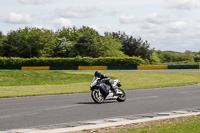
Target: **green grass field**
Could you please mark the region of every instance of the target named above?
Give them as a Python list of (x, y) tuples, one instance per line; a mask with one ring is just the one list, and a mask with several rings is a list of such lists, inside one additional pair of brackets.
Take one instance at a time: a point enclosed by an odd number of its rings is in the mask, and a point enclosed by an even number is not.
[[(94, 71), (66, 71), (62, 70), (54, 71), (34, 71), (12, 70), (0, 70), (0, 97), (11, 97), (26, 96), (47, 95), (58, 94), (81, 93), (90, 92), (90, 84), (93, 78)], [(119, 79), (122, 84), (122, 88), (126, 90), (142, 89), (157, 88), (168, 87), (179, 86), (194, 85), (200, 83), (200, 73), (137, 73), (125, 72), (125, 73), (113, 71), (106, 71), (103, 73), (109, 76), (113, 79)]]
[(168, 121), (163, 123), (150, 125), (138, 128), (131, 128), (119, 131), (114, 133), (200, 133), (200, 116), (196, 117), (198, 118), (192, 118), (186, 119), (175, 121)]

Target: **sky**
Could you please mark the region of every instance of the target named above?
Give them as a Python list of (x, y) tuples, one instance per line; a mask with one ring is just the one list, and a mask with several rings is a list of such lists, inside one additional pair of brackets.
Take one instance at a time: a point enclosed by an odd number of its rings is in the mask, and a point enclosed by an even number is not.
[(166, 50), (182, 52), (189, 50), (195, 52), (200, 52), (200, 0), (0, 0), (0, 29), (5, 35), (12, 30), (16, 30), (20, 28), (29, 27), (33, 27), (50, 29), (55, 31), (63, 27), (70, 27), (74, 26), (80, 28), (83, 26), (88, 26), (95, 29), (97, 31), (102, 35), (106, 32), (116, 32), (120, 31), (137, 38), (141, 37), (143, 40), (147, 40), (150, 44), (150, 48), (154, 48), (157, 50), (167, 51)]

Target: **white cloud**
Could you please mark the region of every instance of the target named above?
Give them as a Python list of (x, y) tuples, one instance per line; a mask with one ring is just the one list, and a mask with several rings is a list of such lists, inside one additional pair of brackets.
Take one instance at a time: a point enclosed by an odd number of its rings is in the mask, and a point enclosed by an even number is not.
[(152, 49), (154, 46), (154, 48), (162, 50), (168, 50), (179, 51), (184, 52), (185, 50), (198, 51), (199, 47), (200, 38), (197, 36), (200, 36), (200, 26), (184, 22), (185, 21), (177, 20), (171, 21), (173, 20), (169, 21), (170, 22), (165, 21), (162, 23), (150, 23), (147, 21), (141, 24), (138, 31), (132, 31), (132, 34), (136, 35), (140, 35), (143, 39), (147, 40), (150, 42)]
[(135, 23), (140, 22), (139, 18), (136, 17), (131, 15), (126, 15), (128, 16), (120, 16), (120, 23), (123, 24), (131, 24)]
[(60, 11), (59, 15), (63, 17), (77, 18), (81, 17), (80, 13), (79, 12), (71, 11)]
[(188, 32), (189, 29), (186, 27), (189, 25), (184, 22), (180, 21), (175, 21), (177, 22), (173, 22), (168, 25), (165, 29), (166, 34), (171, 34), (172, 35), (177, 34), (181, 35), (186, 34), (183, 32)]
[(146, 18), (146, 22), (142, 24), (141, 28), (147, 30), (149, 31), (147, 32), (155, 33), (155, 37), (157, 36), (156, 34), (159, 34), (161, 38), (162, 37), (165, 37), (166, 35), (173, 34), (177, 33), (182, 34), (187, 27), (188, 23), (187, 25), (186, 22), (179, 20), (181, 19), (176, 17), (172, 15), (163, 14), (153, 13)]
[[(199, 15), (200, 9), (200, 0), (139, 0), (141, 1), (133, 0), (124, 0), (126, 1), (118, 0), (103, 0), (99, 1), (95, 0), (13, 0), (13, 4), (9, 4), (12, 0), (8, 0), (1, 3), (0, 26), (1, 30), (5, 33), (10, 30), (17, 29), (20, 27), (33, 26), (41, 28), (56, 29), (66, 26), (66, 27), (74, 25), (78, 27), (82, 27), (82, 25), (91, 26), (102, 34), (106, 31), (123, 31), (126, 33), (135, 37), (140, 37), (150, 42), (152, 47), (163, 50), (174, 48), (176, 45), (179, 52), (179, 48), (185, 49), (190, 49), (190, 46), (196, 44), (196, 50), (200, 48), (199, 41), (200, 43), (200, 25), (199, 27), (200, 19)], [(46, 5), (44, 6), (34, 6), (36, 5)], [(182, 43), (185, 47), (180, 47)]]
[(53, 24), (56, 28), (69, 27), (73, 26), (71, 20), (64, 18), (58, 18), (60, 19), (56, 19), (52, 21)]
[(27, 5), (28, 4), (32, 4), (36, 5), (45, 4), (50, 2), (50, 0), (19, 0), (17, 1), (21, 4)]
[(32, 22), (33, 20), (32, 16), (28, 14), (24, 14), (10, 13), (9, 17), (5, 20), (6, 23), (19, 24), (27, 24)]
[(140, 29), (140, 33), (137, 34), (141, 34), (146, 36), (150, 36), (156, 40), (156, 39), (159, 40), (170, 36), (171, 37), (175, 37), (182, 36), (190, 32), (188, 31), (191, 31), (191, 25), (186, 23), (187, 22), (181, 21), (176, 20), (174, 21), (168, 21), (170, 22), (164, 21), (164, 22), (160, 24), (161, 23), (150, 23), (147, 21), (141, 24)]
[(28, 4), (32, 1), (30, 0), (18, 0), (19, 3), (24, 4)]
[(171, 25), (172, 28), (179, 28), (180, 29), (186, 27), (186, 23), (182, 21), (174, 21), (176, 22), (172, 22)]
[(67, 8), (61, 9), (56, 9), (56, 11), (55, 11), (57, 15), (61, 17), (72, 18), (87, 18), (92, 17), (94, 16), (93, 12), (98, 11), (100, 10), (95, 6), (90, 6), (84, 5), (86, 6), (72, 6)]
[(173, 9), (178, 9), (189, 10), (200, 7), (200, 1), (198, 0), (165, 0), (164, 4), (165, 6), (165, 7)]
[(120, 13), (121, 11), (119, 8), (117, 9), (115, 9), (105, 12), (105, 15), (112, 16), (114, 16)]
[(90, 26), (90, 27), (96, 30), (99, 34), (103, 35), (105, 31), (104, 31), (102, 27), (95, 25), (94, 25)]
[(147, 21), (150, 23), (157, 24), (166, 24), (167, 23), (176, 21), (178, 19), (176, 17), (164, 14), (153, 13), (149, 15), (146, 20)]
[(40, 29), (45, 28), (43, 26), (39, 25), (34, 25), (32, 26)]

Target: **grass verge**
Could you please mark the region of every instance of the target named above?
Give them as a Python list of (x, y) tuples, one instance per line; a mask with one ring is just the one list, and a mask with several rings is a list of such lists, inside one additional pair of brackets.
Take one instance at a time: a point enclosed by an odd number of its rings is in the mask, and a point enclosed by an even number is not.
[(98, 133), (200, 133), (200, 117), (199, 115), (197, 116), (193, 116), (176, 118), (163, 120), (153, 121), (141, 123), (132, 124), (120, 126), (114, 127), (104, 128), (98, 129), (88, 130), (77, 132), (78, 133), (89, 133), (93, 132)]
[[(0, 97), (8, 97), (27, 96), (44, 95), (61, 94), (78, 93), (91, 92), (89, 87), (91, 82), (93, 78), (94, 71), (34, 71), (12, 70), (0, 70)], [(122, 88), (126, 90), (142, 89), (159, 88), (166, 87), (181, 86), (194, 85), (200, 83), (200, 73), (143, 73), (123, 72), (119, 72), (111, 71), (103, 73), (109, 76), (113, 79), (120, 79), (122, 84)]]
[(200, 116), (199, 116), (195, 118), (183, 118), (173, 119), (163, 122), (164, 123), (154, 124), (150, 125), (139, 128), (131, 128), (124, 130), (122, 130), (116, 133), (200, 133)]

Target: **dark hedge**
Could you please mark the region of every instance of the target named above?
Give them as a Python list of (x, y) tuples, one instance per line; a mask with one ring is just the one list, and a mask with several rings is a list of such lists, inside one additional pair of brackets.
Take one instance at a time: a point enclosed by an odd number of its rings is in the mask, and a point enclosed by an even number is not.
[(12, 57), (10, 58), (4, 57), (0, 57), (0, 67), (11, 67), (30, 66), (132, 66), (143, 65), (147, 63), (141, 58), (139, 57), (128, 57), (124, 58), (118, 57), (109, 57), (91, 58), (87, 57), (67, 58), (16, 58)]

